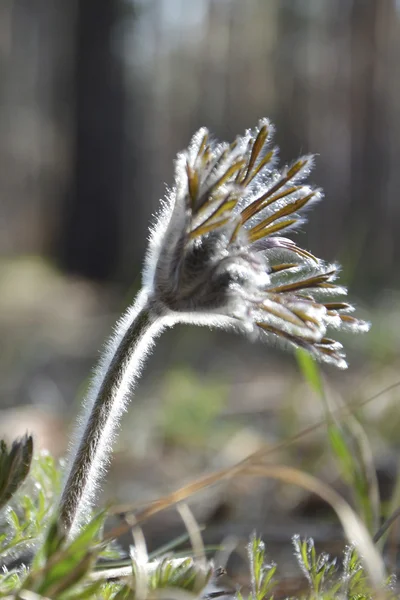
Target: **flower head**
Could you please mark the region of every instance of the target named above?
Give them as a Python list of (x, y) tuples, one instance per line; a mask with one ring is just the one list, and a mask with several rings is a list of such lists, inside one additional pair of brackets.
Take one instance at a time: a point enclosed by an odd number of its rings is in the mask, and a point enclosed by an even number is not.
[(178, 155), (175, 168), (175, 186), (164, 204), (150, 239), (150, 247), (145, 266), (144, 282), (151, 295), (168, 312), (190, 320), (235, 326), (249, 332), (258, 332), (264, 337), (279, 338), (296, 347), (305, 348), (317, 358), (343, 368), (347, 367), (341, 344), (327, 336), (327, 330), (346, 328), (356, 332), (368, 330), (368, 324), (349, 315), (354, 307), (331, 297), (346, 294), (346, 290), (334, 283), (338, 273), (338, 265), (326, 264), (282, 235), (304, 223), (305, 210), (322, 197), (322, 191), (304, 183), (313, 165), (313, 156), (304, 156), (282, 170), (277, 167), (277, 149), (270, 146), (273, 128), (267, 119), (262, 119), (255, 130), (249, 130), (231, 144), (210, 141), (208, 131), (202, 127), (193, 137), (188, 149)]

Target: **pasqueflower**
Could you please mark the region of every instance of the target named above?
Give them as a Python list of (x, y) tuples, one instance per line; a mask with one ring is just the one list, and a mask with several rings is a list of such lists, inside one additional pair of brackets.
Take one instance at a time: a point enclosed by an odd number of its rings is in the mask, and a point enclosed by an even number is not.
[(187, 150), (178, 155), (175, 167), (175, 185), (164, 202), (151, 233), (144, 271), (142, 288), (137, 299), (120, 321), (100, 360), (85, 402), (85, 414), (81, 421), (71, 449), (60, 506), (60, 516), (67, 532), (73, 536), (89, 513), (96, 487), (111, 452), (112, 442), (143, 362), (157, 335), (167, 326), (182, 322), (237, 329), (261, 338), (282, 340), (287, 344), (305, 349), (318, 359), (343, 368), (347, 366), (341, 344), (328, 336), (328, 330), (347, 329), (356, 332), (368, 330), (368, 324), (351, 316), (352, 305), (335, 299), (347, 291), (336, 283), (338, 265), (325, 263), (287, 237), (304, 222), (306, 210), (323, 196), (321, 191), (305, 183), (314, 159), (307, 155), (280, 170), (277, 165), (277, 149), (271, 147), (272, 125), (264, 118), (255, 130), (250, 130), (230, 144), (211, 141), (207, 129), (201, 129), (194, 136)]
[(346, 294), (346, 289), (335, 284), (338, 272), (337, 264), (327, 264), (294, 243), (287, 235), (304, 223), (306, 210), (322, 198), (322, 191), (304, 183), (313, 165), (313, 156), (304, 156), (282, 170), (277, 167), (277, 149), (270, 146), (273, 128), (265, 118), (254, 131), (248, 131), (231, 144), (210, 141), (208, 131), (202, 128), (194, 135), (188, 149), (178, 155), (175, 167), (175, 185), (165, 202), (152, 233), (144, 274), (144, 284), (163, 312), (176, 314), (180, 320), (235, 327), (251, 333), (259, 333), (262, 338), (278, 338), (294, 346), (305, 348), (321, 361), (332, 363), (341, 368), (347, 367), (341, 344), (327, 336), (327, 330), (345, 328), (356, 332), (368, 330), (368, 324), (349, 315), (354, 307), (334, 298)]

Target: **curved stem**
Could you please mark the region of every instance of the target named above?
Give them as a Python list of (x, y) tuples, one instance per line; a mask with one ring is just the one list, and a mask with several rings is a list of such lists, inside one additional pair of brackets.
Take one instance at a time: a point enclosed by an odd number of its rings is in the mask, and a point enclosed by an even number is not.
[(95, 374), (86, 401), (86, 414), (83, 418), (71, 451), (59, 507), (59, 515), (67, 533), (73, 536), (81, 524), (85, 521), (93, 501), (93, 496), (101, 476), (104, 472), (112, 446), (113, 439), (132, 391), (132, 386), (140, 373), (142, 363), (153, 344), (155, 337), (160, 334), (166, 323), (164, 318), (151, 306), (144, 292), (117, 325), (116, 334), (109, 342)]

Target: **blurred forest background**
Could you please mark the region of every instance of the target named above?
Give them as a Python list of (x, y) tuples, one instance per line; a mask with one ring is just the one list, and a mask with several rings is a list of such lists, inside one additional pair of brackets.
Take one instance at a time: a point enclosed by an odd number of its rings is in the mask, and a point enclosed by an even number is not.
[[(390, 0), (40, 0), (2, 0), (0, 4), (0, 338), (0, 434), (12, 435), (33, 429), (38, 443), (59, 455), (65, 451), (68, 428), (79, 406), (86, 379), (115, 318), (131, 300), (139, 284), (148, 223), (173, 176), (173, 158), (199, 126), (207, 125), (217, 137), (230, 140), (266, 115), (275, 123), (283, 163), (309, 151), (318, 154), (312, 181), (325, 189), (326, 199), (313, 210), (300, 242), (320, 257), (343, 264), (343, 278), (362, 314), (374, 323), (370, 334), (355, 340), (344, 338), (353, 368), (345, 377), (327, 370), (333, 396), (351, 400), (374, 394), (397, 380), (399, 367), (400, 203), (400, 4)], [(275, 443), (318, 419), (322, 407), (301, 379), (292, 356), (226, 335), (182, 328), (163, 336), (127, 415), (106, 492), (113, 500), (148, 499), (173, 488), (196, 473), (233, 463), (264, 443)], [(271, 540), (302, 530), (302, 515), (309, 528), (309, 512), (296, 513), (296, 525), (274, 531), (269, 514), (307, 501), (300, 493), (275, 484), (247, 483), (208, 499), (211, 509), (199, 508), (199, 515), (217, 527), (216, 540), (227, 531), (245, 535), (254, 525)], [(363, 417), (386, 479), (392, 483), (400, 421), (396, 409), (397, 390), (371, 405)], [(332, 481), (330, 457), (318, 451), (325, 432), (321, 431), (287, 459)], [(154, 525), (157, 543), (164, 536)]]

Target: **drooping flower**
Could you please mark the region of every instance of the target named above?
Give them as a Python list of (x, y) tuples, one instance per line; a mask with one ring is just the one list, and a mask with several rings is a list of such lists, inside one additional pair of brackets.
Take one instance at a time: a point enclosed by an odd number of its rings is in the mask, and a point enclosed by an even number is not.
[(175, 168), (175, 185), (164, 205), (150, 239), (150, 247), (145, 266), (144, 284), (163, 311), (181, 315), (189, 321), (236, 327), (252, 333), (257, 332), (267, 338), (278, 338), (293, 346), (304, 348), (320, 360), (343, 368), (347, 366), (341, 344), (327, 336), (328, 329), (347, 329), (357, 332), (369, 330), (368, 324), (351, 316), (352, 306), (334, 298), (346, 294), (346, 289), (335, 284), (339, 269), (336, 264), (327, 264), (282, 235), (299, 227), (305, 220), (305, 211), (322, 197), (322, 191), (304, 183), (313, 165), (313, 156), (302, 157), (283, 169), (277, 168), (277, 148), (271, 148), (273, 128), (268, 120), (262, 119), (255, 130), (249, 130), (231, 144), (210, 141), (208, 131), (202, 127), (193, 137), (188, 149), (178, 155)]
[(341, 344), (327, 336), (327, 330), (346, 328), (356, 332), (368, 330), (368, 324), (351, 316), (352, 306), (334, 298), (347, 292), (335, 283), (338, 266), (326, 264), (282, 235), (303, 223), (305, 210), (322, 197), (321, 191), (303, 183), (312, 166), (313, 158), (307, 155), (281, 170), (277, 168), (277, 150), (270, 147), (273, 128), (267, 120), (262, 120), (254, 131), (248, 131), (232, 144), (210, 142), (207, 130), (201, 129), (193, 138), (188, 149), (177, 156), (175, 185), (163, 207), (151, 236), (144, 272), (143, 285), (137, 298), (117, 324), (114, 333), (105, 348), (85, 399), (85, 413), (80, 421), (67, 465), (59, 509), (59, 517), (67, 534), (73, 537), (88, 518), (98, 483), (106, 467), (113, 440), (146, 356), (162, 330), (178, 321), (237, 328), (267, 338), (281, 339), (292, 346), (305, 348), (317, 358), (342, 368), (347, 367)]

